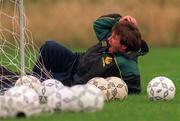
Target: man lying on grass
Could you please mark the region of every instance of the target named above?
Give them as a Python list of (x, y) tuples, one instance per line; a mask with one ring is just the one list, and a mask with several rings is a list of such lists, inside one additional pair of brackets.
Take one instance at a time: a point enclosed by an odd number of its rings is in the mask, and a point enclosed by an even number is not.
[[(125, 81), (128, 86), (128, 92), (137, 94), (141, 92), (140, 79), (140, 75), (137, 61), (139, 56), (148, 53), (148, 47), (146, 43), (142, 38), (137, 26), (136, 20), (130, 16), (126, 16), (122, 17), (118, 14), (110, 14), (102, 16), (95, 21), (93, 25), (96, 35), (99, 41), (97, 44), (89, 48), (86, 52), (82, 53), (75, 53), (54, 41), (48, 41), (41, 47), (40, 51), (40, 55), (38, 59), (36, 64), (33, 69), (32, 74), (37, 77), (42, 81), (49, 78), (49, 73), (54, 78), (62, 82), (64, 85), (71, 86), (78, 84), (84, 84), (88, 82), (91, 78), (96, 77), (104, 77), (104, 78), (112, 76), (116, 76), (121, 78)], [(1, 74), (5, 75), (12, 72), (7, 70), (3, 67), (1, 67)]]

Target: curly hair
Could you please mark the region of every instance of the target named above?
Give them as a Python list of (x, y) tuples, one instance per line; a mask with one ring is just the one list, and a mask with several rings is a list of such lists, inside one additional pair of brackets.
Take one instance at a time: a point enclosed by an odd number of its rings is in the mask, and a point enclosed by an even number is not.
[(120, 21), (122, 22), (118, 22), (117, 25), (116, 23), (112, 30), (112, 32), (116, 33), (115, 34), (120, 36), (120, 43), (123, 45), (127, 46), (126, 52), (127, 51), (139, 51), (141, 47), (141, 33), (140, 33), (138, 28), (137, 27), (137, 26), (130, 22), (126, 21)]

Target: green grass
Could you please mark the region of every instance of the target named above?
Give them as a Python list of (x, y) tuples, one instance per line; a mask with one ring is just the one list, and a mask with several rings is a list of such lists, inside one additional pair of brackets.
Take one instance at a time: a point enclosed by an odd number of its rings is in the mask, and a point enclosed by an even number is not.
[[(105, 103), (104, 109), (102, 111), (94, 113), (55, 113), (51, 115), (43, 115), (36, 117), (16, 119), (5, 119), (0, 121), (58, 121), (179, 121), (180, 119), (180, 115), (179, 117), (180, 111), (180, 67), (179, 63), (180, 59), (180, 49), (178, 48), (154, 48), (152, 49), (151, 49), (149, 54), (139, 59), (139, 65), (141, 73), (142, 85), (142, 93), (139, 95), (129, 95), (127, 99), (123, 101), (114, 101)], [(163, 75), (168, 77), (173, 80), (176, 86), (176, 94), (175, 98), (171, 101), (167, 102), (162, 101), (156, 102), (149, 101), (147, 98), (146, 91), (146, 87), (149, 81), (154, 77), (159, 75)]]

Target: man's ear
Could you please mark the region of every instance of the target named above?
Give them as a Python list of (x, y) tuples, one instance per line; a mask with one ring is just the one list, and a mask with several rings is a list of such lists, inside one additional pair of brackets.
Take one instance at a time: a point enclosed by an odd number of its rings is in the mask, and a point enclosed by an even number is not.
[(126, 45), (122, 45), (122, 49), (125, 50), (127, 49), (127, 46)]
[(119, 48), (120, 53), (121, 52), (125, 52), (127, 48), (127, 46), (125, 45), (121, 45)]

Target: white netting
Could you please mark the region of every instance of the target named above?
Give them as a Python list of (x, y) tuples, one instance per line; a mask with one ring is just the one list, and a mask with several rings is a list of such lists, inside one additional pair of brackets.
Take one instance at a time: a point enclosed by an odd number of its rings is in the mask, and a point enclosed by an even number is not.
[[(8, 88), (12, 86), (14, 82), (19, 76), (20, 69), (19, 54), (20, 47), (19, 46), (19, 36), (20, 38), (19, 29), (19, 15), (18, 4), (18, 0), (0, 0), (0, 90), (4, 90), (4, 88)], [(30, 30), (28, 30), (27, 20), (24, 14), (25, 23), (24, 30), (25, 37), (24, 35), (25, 41), (25, 72), (27, 73), (31, 73), (33, 66), (36, 62), (36, 58), (38, 54), (38, 47), (37, 49), (33, 40), (32, 34)], [(7, 73), (5, 68), (12, 71), (12, 73)], [(44, 71), (46, 74), (50, 76), (47, 71)]]

